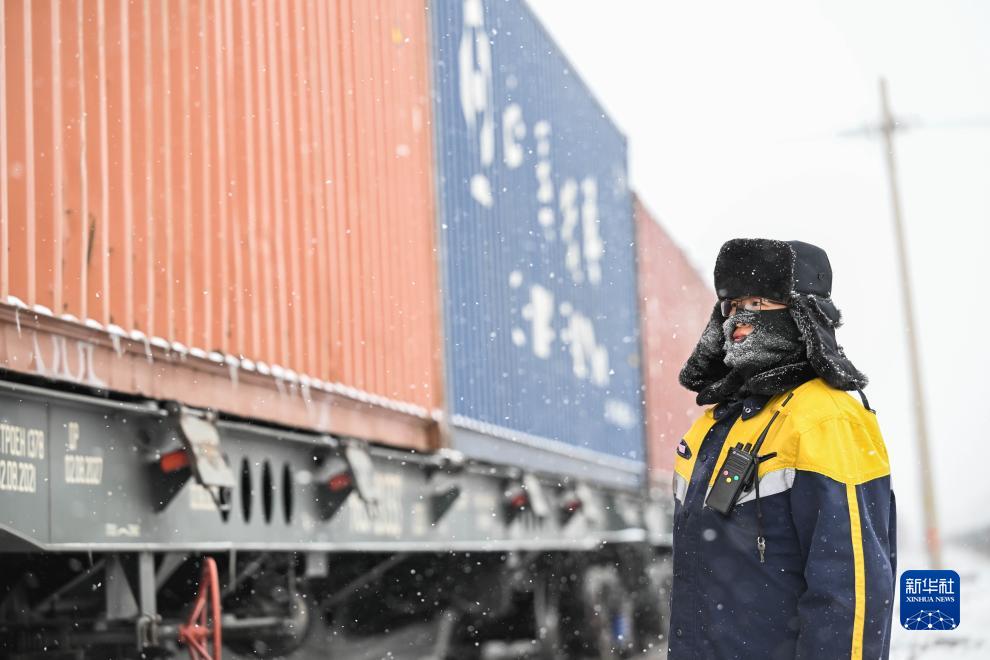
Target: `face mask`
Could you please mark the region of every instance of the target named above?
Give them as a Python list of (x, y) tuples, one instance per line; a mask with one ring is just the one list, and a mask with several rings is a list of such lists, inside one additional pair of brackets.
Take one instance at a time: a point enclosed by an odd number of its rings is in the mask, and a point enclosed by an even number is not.
[[(750, 376), (781, 365), (798, 361), (805, 356), (805, 345), (797, 326), (788, 309), (780, 309), (757, 312), (741, 310), (725, 320), (722, 327), (725, 341), (724, 346), (726, 354), (724, 360), (725, 364)], [(734, 342), (731, 337), (737, 325), (750, 324), (754, 329), (740, 342)]]

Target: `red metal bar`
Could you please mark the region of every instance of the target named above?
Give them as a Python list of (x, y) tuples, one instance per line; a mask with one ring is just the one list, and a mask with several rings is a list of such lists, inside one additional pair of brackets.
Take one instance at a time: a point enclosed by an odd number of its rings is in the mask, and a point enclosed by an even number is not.
[[(222, 660), (221, 607), (217, 564), (212, 557), (204, 558), (203, 572), (198, 595), (187, 623), (179, 626), (178, 641), (187, 646), (191, 660)], [(212, 654), (209, 652), (212, 645)]]

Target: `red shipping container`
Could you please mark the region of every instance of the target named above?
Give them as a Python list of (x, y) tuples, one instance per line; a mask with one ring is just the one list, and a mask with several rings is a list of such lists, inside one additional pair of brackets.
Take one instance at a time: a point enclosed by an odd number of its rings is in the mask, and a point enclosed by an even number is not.
[(209, 0), (170, 2), (6, 0), (0, 15), (0, 256), (0, 366), (155, 398), (171, 398), (258, 418), (424, 448), (434, 443), (434, 411), (442, 404), (426, 12), (422, 0), (283, 1)]
[(638, 198), (634, 197), (633, 203), (636, 227), (644, 379), (647, 445), (651, 484), (669, 490), (672, 478), (675, 448), (683, 434), (701, 411), (695, 403), (695, 393), (683, 388), (678, 382), (679, 371), (693, 350), (710, 316), (715, 300), (714, 291), (693, 267), (684, 254)]

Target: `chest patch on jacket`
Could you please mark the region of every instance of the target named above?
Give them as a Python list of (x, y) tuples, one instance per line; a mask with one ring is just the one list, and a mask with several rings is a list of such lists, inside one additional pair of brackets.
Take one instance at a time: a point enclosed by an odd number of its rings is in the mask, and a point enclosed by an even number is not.
[(688, 459), (691, 457), (692, 453), (689, 446), (684, 439), (681, 439), (676, 449), (677, 454), (683, 458)]

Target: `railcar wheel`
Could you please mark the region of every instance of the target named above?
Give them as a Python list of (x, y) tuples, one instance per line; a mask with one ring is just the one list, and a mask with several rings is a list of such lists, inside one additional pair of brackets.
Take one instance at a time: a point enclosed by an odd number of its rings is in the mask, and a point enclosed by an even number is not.
[(633, 623), (634, 609), (632, 599), (623, 586), (617, 570), (611, 566), (589, 566), (575, 575), (562, 596), (561, 605), (561, 628), (568, 657), (589, 657), (598, 660), (613, 660), (630, 656), (635, 648), (633, 636)]
[(533, 604), (534, 628), (540, 648), (539, 657), (545, 660), (565, 660), (567, 656), (565, 651), (561, 625), (562, 616), (561, 609), (561, 590), (558, 582), (553, 575), (541, 575), (533, 591)]
[(179, 641), (186, 646), (191, 660), (221, 660), (222, 653), (221, 607), (218, 572), (215, 560), (210, 557), (205, 557), (203, 565), (202, 577), (198, 594), (192, 611), (186, 624), (180, 625), (178, 633)]
[(250, 639), (230, 639), (226, 644), (235, 652), (253, 657), (271, 659), (280, 658), (289, 655), (304, 645), (314, 625), (314, 603), (302, 593), (297, 592), (288, 596), (288, 602), (263, 594), (258, 594), (250, 613), (242, 612), (240, 616), (255, 616), (284, 617), (282, 625), (257, 631)]
[(643, 570), (643, 582), (637, 592), (635, 620), (636, 639), (645, 650), (659, 647), (666, 648), (670, 616), (670, 596), (672, 588), (672, 563), (669, 554), (665, 553), (655, 557)]

